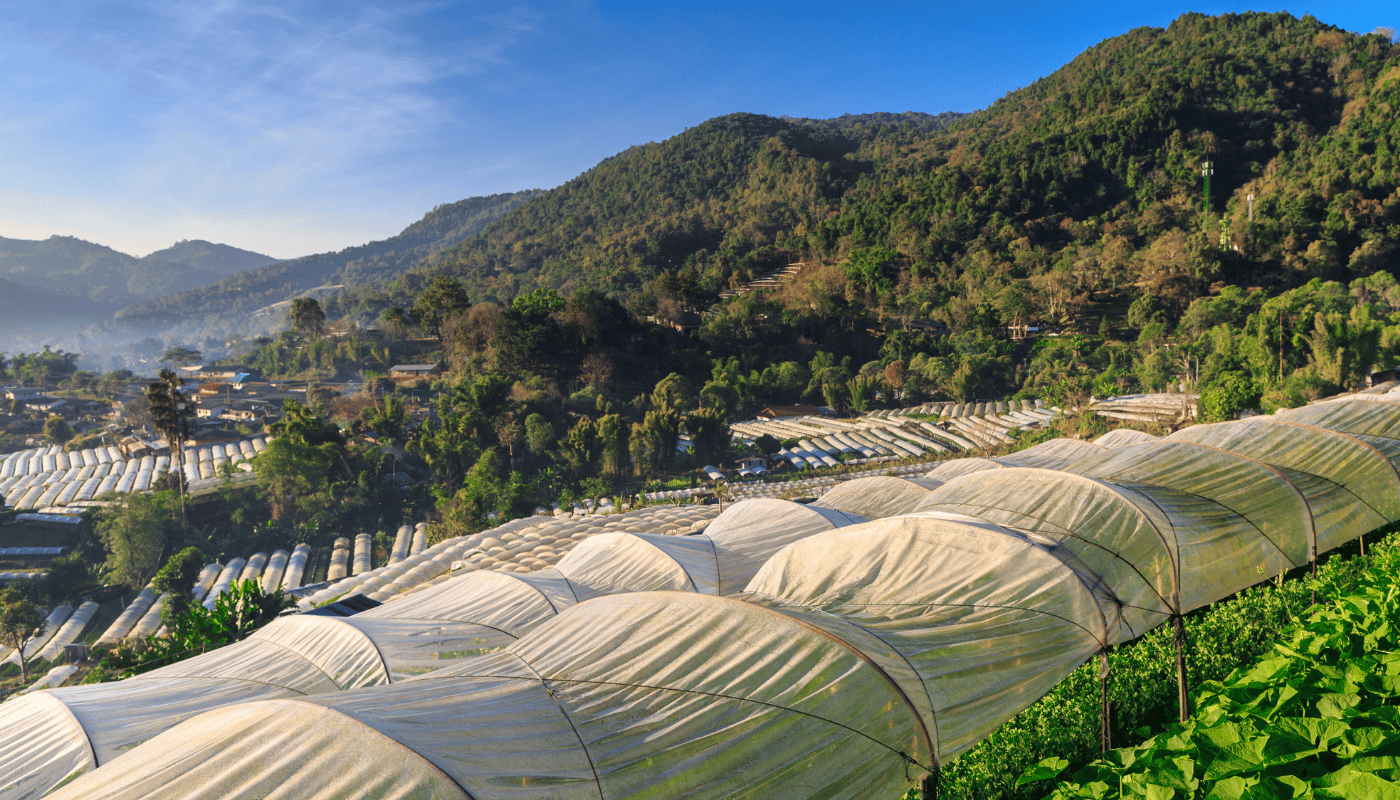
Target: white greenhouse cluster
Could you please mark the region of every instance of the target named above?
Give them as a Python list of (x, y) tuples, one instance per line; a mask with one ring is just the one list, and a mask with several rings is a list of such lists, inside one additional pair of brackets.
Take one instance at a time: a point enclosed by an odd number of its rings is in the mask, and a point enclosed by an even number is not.
[(666, 535), (688, 534), (704, 528), (719, 511), (716, 506), (659, 506), (621, 514), (564, 518), (537, 516), (519, 519), (483, 533), (449, 539), (429, 547), (425, 546), (425, 524), (400, 527), (387, 565), (374, 569), (366, 569), (317, 591), (301, 600), (299, 606), (306, 609), (349, 596), (361, 595), (382, 603), (413, 589), (422, 588), (448, 580), (452, 572), (464, 569), (527, 573), (554, 566), (580, 542), (605, 533), (626, 533)]
[[(18, 509), (58, 510), (89, 505), (98, 498), (111, 492), (122, 494), (147, 492), (158, 483), (158, 475), (178, 470), (170, 455), (127, 457), (115, 445), (66, 452), (58, 445), (6, 454), (0, 457), (0, 503)], [(243, 462), (266, 449), (267, 436), (258, 436), (233, 443), (186, 447), (184, 472), (191, 489), (199, 488), (202, 483), (218, 483), (223, 465), (231, 464), (241, 471), (251, 469)]]
[[(942, 438), (955, 445), (955, 449), (968, 450), (983, 447), (995, 447), (1012, 441), (1011, 431), (1042, 428), (1061, 414), (1061, 409), (1042, 400), (1008, 400), (1004, 401), (941, 402), (899, 409), (871, 411), (868, 417), (893, 423), (915, 425), (931, 435)], [(937, 423), (918, 419), (914, 415), (920, 417), (937, 416)]]
[[(733, 439), (748, 446), (765, 434), (781, 441), (797, 440), (796, 446), (783, 447), (777, 454), (798, 469), (833, 467), (843, 464), (866, 464), (997, 446), (1013, 442), (1010, 431), (1043, 427), (1058, 415), (1058, 409), (1046, 407), (1042, 401), (1001, 401), (974, 403), (943, 403), (893, 410), (881, 410), (850, 421), (822, 416), (806, 416), (744, 421), (732, 424)], [(936, 422), (920, 417), (937, 417)]]
[(953, 459), (908, 475), (875, 475), (839, 482), (810, 504), (760, 497), (718, 507), (654, 508), (603, 517), (533, 517), (416, 551), (419, 529), (400, 530), (389, 565), (352, 574), (308, 599), (307, 606), (357, 593), (384, 603), (346, 617), (307, 612), (283, 617), (241, 642), (123, 682), (38, 691), (0, 705), (0, 799), (47, 795), (54, 798), (553, 798), (892, 797), (976, 744), (1087, 660), (1182, 614), (1280, 574), (1400, 517), (1400, 396), (1382, 388), (1268, 416), (1186, 428), (1163, 438), (1121, 429), (1092, 441), (1056, 439), (1005, 457)]

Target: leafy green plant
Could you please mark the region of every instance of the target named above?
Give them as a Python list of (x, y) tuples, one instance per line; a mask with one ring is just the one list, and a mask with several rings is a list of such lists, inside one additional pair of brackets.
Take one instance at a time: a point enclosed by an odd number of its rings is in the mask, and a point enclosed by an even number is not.
[(279, 590), (264, 592), (259, 582), (252, 579), (232, 584), (227, 591), (217, 597), (212, 608), (192, 603), (183, 612), (164, 617), (168, 631), (167, 635), (113, 648), (99, 664), (97, 669), (109, 679), (130, 677), (245, 638), (277, 617), (280, 612), (293, 604), (295, 599)]
[[(1115, 751), (1083, 768), (1049, 796), (1055, 799), (1128, 797), (1165, 798), (1400, 798), (1400, 624), (1400, 550), (1386, 545), (1349, 594), (1316, 610), (1308, 621), (1253, 664), (1236, 669), (1223, 681), (1206, 682), (1194, 695), (1198, 710), (1184, 723), (1175, 724), (1137, 746)], [(1019, 782), (1026, 785), (1057, 776), (1069, 765), (1065, 758), (1048, 759), (1026, 771)]]
[(1259, 388), (1248, 375), (1238, 372), (1227, 372), (1221, 374), (1203, 388), (1198, 403), (1201, 419), (1209, 423), (1236, 419), (1241, 412), (1258, 406), (1262, 394)]
[[(1055, 688), (974, 747), (943, 767), (938, 785), (941, 799), (994, 800), (1000, 798), (1026, 800), (1044, 795), (1044, 785), (1017, 785), (1017, 777), (1048, 758), (1063, 758), (1070, 769), (1078, 769), (1099, 757), (1101, 744), (1099, 665), (1095, 659), (1072, 672)], [(1226, 677), (1232, 670), (1268, 651), (1308, 606), (1315, 585), (1320, 599), (1341, 597), (1350, 591), (1366, 563), (1348, 548), (1321, 563), (1316, 585), (1300, 570), (1288, 579), (1266, 582), (1186, 616), (1188, 684), (1193, 687)], [(1112, 710), (1112, 736), (1115, 743), (1137, 741), (1176, 722), (1177, 704), (1171, 626), (1160, 626), (1137, 640), (1110, 649), (1109, 697)]]

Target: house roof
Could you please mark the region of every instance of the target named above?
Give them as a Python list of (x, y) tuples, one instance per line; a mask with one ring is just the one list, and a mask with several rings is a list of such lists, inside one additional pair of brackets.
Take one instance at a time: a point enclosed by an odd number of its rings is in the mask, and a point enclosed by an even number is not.
[(419, 372), (432, 371), (441, 368), (436, 364), (403, 364), (390, 367), (390, 371)]

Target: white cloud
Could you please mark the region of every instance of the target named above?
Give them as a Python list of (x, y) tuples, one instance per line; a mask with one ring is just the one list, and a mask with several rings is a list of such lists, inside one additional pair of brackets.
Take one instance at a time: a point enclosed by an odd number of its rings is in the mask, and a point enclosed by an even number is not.
[[(343, 221), (368, 219), (381, 196), (402, 193), (401, 186), (418, 181), (448, 195), (434, 202), (459, 199), (463, 192), (443, 188), (442, 160), (457, 161), (450, 142), (470, 124), (471, 95), (493, 75), (518, 69), (508, 56), (511, 47), (534, 32), (539, 13), (530, 7), (422, 3), (313, 5), (224, 1), (212, 4), (147, 1), (29, 13), (21, 24), (28, 47), (44, 49), (52, 75), (30, 74), (12, 82), (28, 98), (0, 99), (0, 144), (32, 155), (0, 193), (60, 194), (68, 211), (46, 227), (73, 228), (78, 208), (88, 221), (125, 216), (118, 209), (135, 206), (165, 221), (201, 218), (274, 222), (328, 214)], [(43, 224), (31, 214), (4, 213), (17, 205), (0, 197), (0, 214), (21, 225)], [(318, 234), (299, 236), (276, 223), (290, 237), (284, 250), (328, 238)], [(381, 220), (376, 228), (408, 222), (428, 209), (423, 206), (405, 220)], [(232, 232), (214, 238), (243, 246)], [(366, 241), (354, 235), (336, 247)], [(202, 236), (190, 230), (177, 238)]]

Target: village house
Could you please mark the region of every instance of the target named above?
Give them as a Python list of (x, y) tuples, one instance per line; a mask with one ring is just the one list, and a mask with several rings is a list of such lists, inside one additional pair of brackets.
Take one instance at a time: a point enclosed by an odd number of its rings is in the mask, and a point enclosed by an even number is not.
[(768, 459), (763, 456), (750, 456), (739, 460), (738, 464), (741, 474), (744, 472), (759, 473), (768, 471)]
[(63, 398), (42, 396), (20, 401), (28, 410), (43, 414), (62, 417), (66, 419), (75, 419), (78, 415), (78, 411), (75, 405)]
[(202, 419), (218, 419), (227, 411), (228, 407), (222, 404), (216, 404), (212, 405), (200, 405), (196, 407), (195, 412), (196, 417)]
[(757, 414), (757, 418), (769, 420), (793, 417), (815, 416), (821, 413), (819, 408), (813, 405), (805, 404), (774, 406), (766, 407)]
[(239, 400), (229, 404), (219, 418), (235, 422), (257, 422), (269, 416), (270, 412), (270, 404), (264, 402), (251, 400)]
[(426, 378), (441, 375), (443, 370), (439, 364), (402, 364), (392, 366), (389, 373), (390, 377), (396, 380)]
[(7, 400), (14, 401), (24, 401), (44, 396), (44, 392), (40, 389), (31, 387), (5, 387), (3, 391), (3, 395)]

